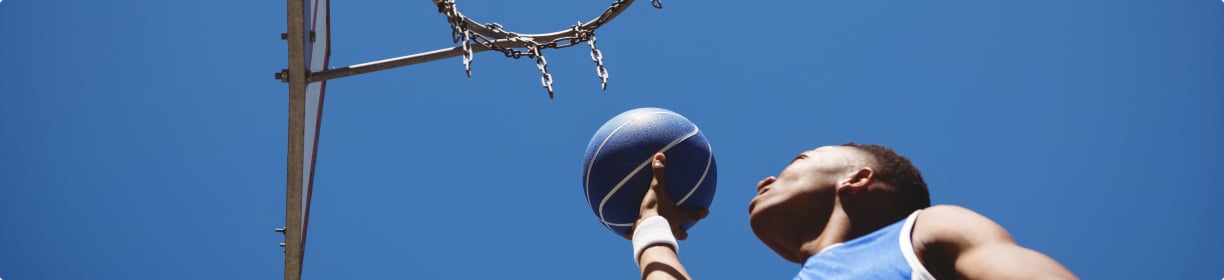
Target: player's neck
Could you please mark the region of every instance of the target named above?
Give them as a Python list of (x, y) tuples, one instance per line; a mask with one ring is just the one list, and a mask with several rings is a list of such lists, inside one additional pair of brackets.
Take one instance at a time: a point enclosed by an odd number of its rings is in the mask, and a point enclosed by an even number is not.
[(817, 236), (811, 237), (801, 244), (799, 252), (804, 260), (836, 244), (842, 243), (868, 234), (893, 223), (897, 220), (891, 212), (896, 212), (891, 209), (868, 208), (864, 209), (852, 209), (848, 212), (841, 203), (837, 202), (831, 215), (823, 230)]
[(824, 228), (818, 235), (811, 237), (806, 241), (801, 244), (799, 252), (801, 259), (805, 260), (810, 257), (829, 247), (853, 238), (854, 237), (850, 237), (852, 230), (852, 224), (849, 217), (839, 204), (835, 208)]

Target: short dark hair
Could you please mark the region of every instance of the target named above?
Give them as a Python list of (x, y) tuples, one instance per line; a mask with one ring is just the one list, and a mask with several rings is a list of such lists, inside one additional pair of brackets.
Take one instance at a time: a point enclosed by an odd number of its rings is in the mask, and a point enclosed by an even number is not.
[(890, 148), (881, 145), (869, 144), (859, 144), (847, 141), (843, 146), (855, 148), (872, 156), (878, 164), (875, 171), (874, 178), (894, 188), (900, 194), (905, 207), (910, 211), (925, 208), (930, 206), (929, 190), (919, 170), (913, 165), (909, 159), (897, 153)]

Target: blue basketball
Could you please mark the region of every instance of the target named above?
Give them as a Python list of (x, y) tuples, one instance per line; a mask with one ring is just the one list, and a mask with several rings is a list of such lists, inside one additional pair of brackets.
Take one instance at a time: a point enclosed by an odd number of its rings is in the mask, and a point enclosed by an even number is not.
[[(716, 190), (716, 166), (710, 144), (695, 124), (680, 114), (661, 108), (640, 108), (624, 112), (614, 117), (599, 128), (587, 146), (583, 169), (583, 185), (587, 201), (600, 223), (618, 235), (628, 234), (639, 215), (640, 205), (652, 179), (651, 163), (654, 153), (661, 152), (665, 154), (667, 167), (664, 181), (669, 195), (680, 208), (709, 208)], [(695, 224), (691, 222), (682, 225), (686, 230)]]

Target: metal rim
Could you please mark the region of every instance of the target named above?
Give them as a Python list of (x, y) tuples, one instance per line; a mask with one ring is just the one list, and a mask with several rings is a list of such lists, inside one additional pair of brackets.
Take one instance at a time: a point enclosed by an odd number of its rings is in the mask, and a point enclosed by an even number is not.
[[(542, 45), (575, 38), (579, 38), (580, 29), (589, 31), (597, 29), (621, 14), (625, 10), (635, 2), (635, 0), (617, 0), (604, 13), (597, 17), (582, 24), (576, 28), (571, 28), (550, 33), (536, 34), (520, 34), (508, 31), (490, 28), (490, 24), (481, 24), (469, 17), (465, 16), (455, 7), (455, 13), (464, 19), (463, 23), (466, 28), (474, 33), (479, 34), (494, 39), (492, 43), (502, 47), (523, 48), (527, 46), (526, 42), (520, 41), (525, 38), (536, 44)], [(572, 45), (561, 46), (567, 47)]]

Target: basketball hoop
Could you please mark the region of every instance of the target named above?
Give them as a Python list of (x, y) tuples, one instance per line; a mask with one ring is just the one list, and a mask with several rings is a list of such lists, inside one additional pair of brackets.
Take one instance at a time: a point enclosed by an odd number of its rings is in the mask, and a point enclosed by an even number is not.
[[(455, 0), (432, 0), (436, 5), (439, 12), (446, 16), (452, 32), (452, 42), (459, 46), (332, 69), (308, 73), (308, 82), (315, 82), (410, 65), (462, 55), (466, 75), (471, 77), (471, 65), (475, 53), (490, 50), (498, 51), (507, 57), (516, 59), (524, 57), (535, 59), (537, 67), (541, 73), (541, 84), (548, 92), (550, 99), (554, 97), (552, 86), (552, 78), (547, 69), (547, 62), (542, 53), (546, 49), (560, 49), (574, 46), (586, 42), (591, 48), (591, 57), (601, 82), (601, 89), (606, 90), (607, 86), (608, 73), (603, 63), (603, 55), (596, 46), (595, 31), (611, 21), (632, 4), (636, 0), (616, 0), (599, 16), (585, 23), (579, 22), (569, 28), (555, 32), (540, 34), (519, 34), (505, 30), (500, 24), (494, 23), (481, 24), (464, 15), (456, 9)], [(662, 8), (661, 0), (651, 0), (652, 6), (658, 9)]]
[[(633, 0), (616, 0), (598, 17), (585, 23), (578, 22), (569, 29), (545, 34), (519, 34), (507, 31), (499, 24), (495, 23), (480, 24), (459, 12), (454, 0), (433, 0), (438, 7), (438, 11), (446, 16), (452, 30), (452, 41), (461, 44), (465, 73), (471, 78), (471, 64), (474, 51), (472, 47), (473, 43), (483, 46), (485, 49), (499, 51), (507, 57), (518, 59), (524, 56), (536, 59), (537, 65), (542, 74), (541, 81), (543, 87), (548, 91), (550, 98), (553, 98), (552, 79), (547, 70), (547, 63), (541, 52), (544, 49), (553, 48), (557, 49), (569, 47), (586, 42), (591, 48), (591, 57), (596, 66), (596, 72), (601, 81), (601, 89), (606, 90), (608, 74), (602, 60), (602, 54), (596, 46), (595, 31), (617, 16), (633, 3)], [(661, 0), (651, 0), (652, 6), (661, 10), (662, 6)]]

